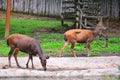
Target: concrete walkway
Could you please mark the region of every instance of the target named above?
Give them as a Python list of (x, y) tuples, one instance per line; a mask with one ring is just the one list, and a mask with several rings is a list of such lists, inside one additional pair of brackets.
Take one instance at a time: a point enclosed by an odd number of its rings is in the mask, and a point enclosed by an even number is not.
[[(35, 77), (45, 78), (58, 77), (67, 77), (71, 78), (80, 77), (84, 78), (93, 77), (100, 77), (111, 78), (110, 74), (111, 75), (116, 79), (113, 80), (117, 80), (118, 76), (120, 76), (120, 70), (118, 69), (118, 65), (120, 65), (120, 57), (115, 56), (111, 56), (107, 57), (80, 57), (76, 58), (72, 57), (60, 57), (62, 58), (56, 57), (49, 57), (51, 58), (47, 60), (47, 71), (43, 71), (43, 68), (41, 66), (40, 61), (38, 57), (33, 57), (34, 65), (36, 69), (32, 70), (33, 69), (23, 69), (17, 68), (14, 58), (12, 56), (11, 62), (12, 60), (12, 68), (4, 69), (1, 68), (8, 63), (7, 57), (0, 57), (0, 78), (5, 78), (12, 77), (17, 78), (30, 77), (34, 78)], [(25, 68), (28, 57), (18, 57), (18, 60), (20, 65)], [(30, 68), (31, 66), (31, 61), (30, 63)], [(96, 78), (95, 80), (97, 80)]]

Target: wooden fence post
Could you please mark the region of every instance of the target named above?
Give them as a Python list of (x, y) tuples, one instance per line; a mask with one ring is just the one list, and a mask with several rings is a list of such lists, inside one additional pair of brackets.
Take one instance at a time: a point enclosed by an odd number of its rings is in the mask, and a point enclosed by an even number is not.
[(6, 15), (6, 22), (5, 33), (5, 37), (6, 39), (9, 34), (10, 22), (10, 14), (11, 4), (11, 0), (7, 0)]

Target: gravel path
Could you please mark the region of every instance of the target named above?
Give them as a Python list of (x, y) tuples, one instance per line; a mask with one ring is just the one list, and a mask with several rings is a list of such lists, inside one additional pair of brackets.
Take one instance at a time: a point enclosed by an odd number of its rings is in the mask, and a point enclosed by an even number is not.
[[(71, 78), (76, 77), (80, 77), (84, 78), (93, 77), (95, 78), (96, 77), (113, 78), (113, 77), (115, 78), (111, 80), (117, 80), (120, 75), (120, 70), (118, 69), (118, 65), (120, 65), (120, 57), (114, 56), (111, 56), (107, 57), (80, 57), (76, 58), (72, 57), (60, 57), (62, 58), (56, 57), (52, 57), (48, 60), (47, 65), (47, 71), (43, 71), (43, 68), (42, 68), (38, 57), (34, 57), (33, 59), (34, 63), (36, 69), (33, 70), (30, 68), (28, 69), (25, 68), (25, 64), (26, 64), (28, 57), (18, 57), (18, 60), (21, 66), (24, 67), (25, 69), (23, 69), (17, 68), (14, 58), (12, 56), (12, 68), (4, 69), (1, 68), (8, 63), (7, 57), (0, 57), (0, 76), (1, 78), (14, 77), (14, 78), (21, 77), (19, 78), (26, 77), (33, 77), (31, 78), (37, 77), (44, 78), (53, 77), (57, 78), (58, 77), (67, 77)], [(31, 67), (31, 63), (30, 62), (30, 67)], [(101, 79), (99, 80), (103, 80), (105, 79)], [(94, 79), (96, 80), (98, 79)]]

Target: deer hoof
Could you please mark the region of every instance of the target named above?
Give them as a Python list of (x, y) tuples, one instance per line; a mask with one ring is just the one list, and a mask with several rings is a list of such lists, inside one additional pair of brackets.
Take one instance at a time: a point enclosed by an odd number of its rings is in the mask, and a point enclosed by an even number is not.
[(4, 69), (8, 69), (9, 67), (9, 65), (5, 65), (1, 68)]
[(19, 68), (23, 68), (19, 65), (18, 66)]
[(32, 69), (35, 69), (35, 67), (32, 67)]

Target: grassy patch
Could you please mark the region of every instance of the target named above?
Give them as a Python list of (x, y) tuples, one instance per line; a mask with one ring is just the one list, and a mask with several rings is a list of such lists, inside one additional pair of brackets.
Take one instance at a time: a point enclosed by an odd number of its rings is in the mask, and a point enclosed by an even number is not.
[[(56, 28), (57, 31), (58, 28), (62, 28), (61, 25), (60, 21), (46, 21), (38, 20), (22, 19), (18, 19), (12, 18), (11, 21), (10, 34), (16, 33), (25, 34), (33, 37), (37, 39), (41, 46), (44, 52), (45, 53), (49, 54), (53, 56), (57, 56), (59, 55), (61, 46), (64, 44), (63, 34), (57, 33), (48, 33), (48, 32), (41, 34), (32, 35), (34, 32), (35, 34), (35, 29), (38, 28)], [(97, 37), (91, 44), (91, 54), (92, 56), (97, 55), (101, 53), (107, 52), (108, 53), (116, 53), (114, 52), (120, 53), (120, 37), (110, 37), (109, 40), (109, 46), (107, 48), (103, 48), (105, 45), (105, 40), (102, 41), (97, 39)], [(6, 40), (2, 37), (4, 37), (5, 21), (5, 19), (0, 19), (0, 37), (3, 39), (0, 39), (0, 55), (5, 56), (7, 56), (9, 51), (9, 48), (6, 44)], [(75, 51), (75, 53), (79, 54), (83, 52), (83, 51), (87, 49), (85, 49), (85, 45), (83, 44), (79, 44), (77, 43), (74, 49)], [(68, 46), (64, 49), (63, 54), (66, 56), (72, 56), (72, 55), (70, 51), (70, 45)], [(24, 56), (24, 53), (20, 52), (20, 56)]]
[[(11, 20), (10, 29), (10, 34), (17, 33), (30, 35), (30, 33), (34, 32), (34, 29), (37, 28), (59, 28), (61, 25), (60, 21), (51, 21), (37, 20), (25, 19), (21, 19), (11, 18), (10, 22)], [(5, 28), (5, 19), (0, 19), (0, 37), (3, 37), (4, 36)]]

